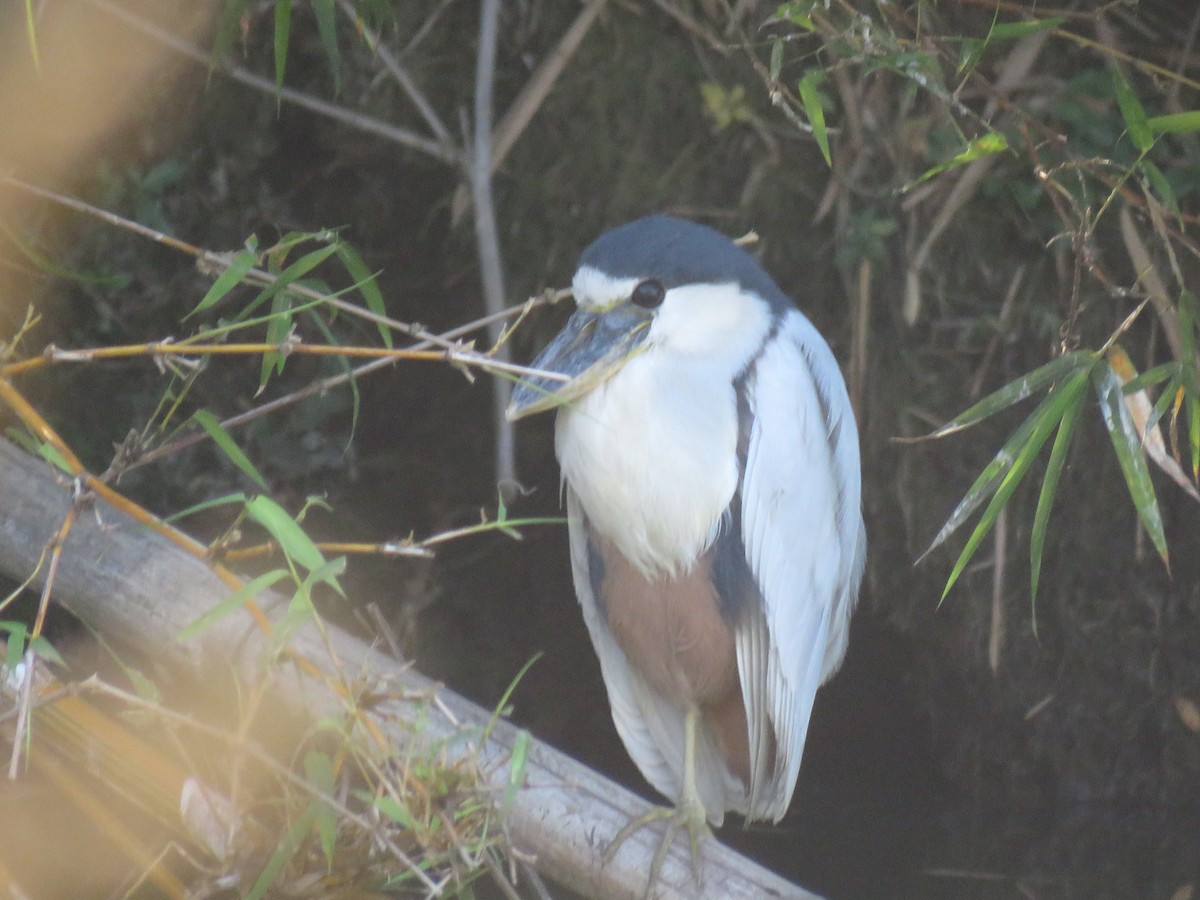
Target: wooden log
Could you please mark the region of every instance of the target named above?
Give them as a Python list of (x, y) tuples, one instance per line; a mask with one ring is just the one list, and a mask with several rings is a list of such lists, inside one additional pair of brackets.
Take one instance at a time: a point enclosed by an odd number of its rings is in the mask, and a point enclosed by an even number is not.
[[(181, 643), (176, 638), (182, 628), (231, 593), (205, 564), (161, 535), (100, 500), (80, 515), (66, 542), (54, 587), (54, 600), (110, 640), (118, 640), (186, 675), (202, 680), (207, 667), (235, 668), (244, 680), (270, 678), (302, 715), (336, 715), (345, 705), (323, 681), (290, 664), (268, 662), (272, 655), (266, 636), (244, 614), (229, 615), (195, 639)], [(529, 750), (526, 787), (519, 791), (506, 821), (514, 847), (536, 856), (537, 869), (549, 878), (590, 897), (627, 898), (642, 896), (661, 829), (650, 827), (633, 835), (609, 864), (601, 864), (603, 847), (628, 820), (649, 810), (645, 800), (536, 739)], [(22, 581), (35, 569), (48, 540), (57, 532), (72, 503), (69, 479), (0, 439), (0, 573)], [(345, 632), (328, 625), (328, 646), (312, 627), (300, 630), (291, 641), (292, 649), (332, 676), (331, 646), (344, 672), (365, 673), (415, 692), (437, 691), (444, 713), (427, 714), (422, 726), (433, 741), (459, 733), (465, 724), (486, 722), (490, 712), (435, 684)], [(732, 900), (775, 897), (810, 898), (814, 896), (713, 840), (703, 842), (703, 892), (694, 883), (686, 840), (679, 840), (665, 859), (656, 894), (666, 898), (709, 896)], [(501, 720), (478, 755), (483, 769), (502, 787), (518, 729)], [(401, 747), (411, 739), (403, 730), (418, 711), (397, 699), (378, 709), (380, 727)], [(283, 603), (282, 598), (260, 595), (258, 603), (269, 611)]]

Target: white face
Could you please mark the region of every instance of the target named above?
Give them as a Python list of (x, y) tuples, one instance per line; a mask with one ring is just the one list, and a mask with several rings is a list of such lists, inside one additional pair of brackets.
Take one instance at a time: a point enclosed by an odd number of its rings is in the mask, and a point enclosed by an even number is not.
[[(653, 311), (653, 319), (645, 345), (647, 350), (657, 348), (688, 356), (702, 356), (716, 368), (738, 371), (770, 331), (771, 313), (767, 302), (753, 293), (743, 292), (736, 283), (685, 285), (668, 290), (661, 305)], [(642, 278), (614, 278), (586, 265), (576, 272), (572, 287), (577, 304), (583, 309), (600, 312), (627, 301)]]

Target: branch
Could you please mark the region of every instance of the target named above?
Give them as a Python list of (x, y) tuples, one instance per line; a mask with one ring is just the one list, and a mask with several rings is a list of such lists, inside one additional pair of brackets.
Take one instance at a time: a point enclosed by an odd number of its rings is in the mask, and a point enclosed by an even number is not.
[[(481, 7), (475, 87), (473, 131), (473, 149), (468, 172), (472, 195), (475, 228), (485, 308), (489, 314), (497, 314), (506, 306), (503, 270), (491, 186), (492, 158), (492, 108), (499, 8), (499, 0), (483, 0)], [(511, 388), (506, 380), (493, 379), (493, 420), (495, 435), (495, 478), (501, 485), (515, 483), (514, 428), (505, 415)], [(510, 357), (507, 344), (499, 342), (503, 330), (497, 321), (489, 326), (489, 337), (497, 358), (507, 361)]]
[[(398, 685), (418, 695), (436, 691), (441, 703), (426, 709), (422, 727), (432, 743), (460, 733), (463, 723), (487, 723), (490, 713), (428, 680), (328, 623), (324, 639), (311, 625), (296, 633), (290, 648), (324, 672), (324, 679), (305, 676), (297, 667), (265, 663), (276, 656), (269, 638), (245, 617), (227, 616), (193, 641), (177, 642), (178, 631), (231, 592), (204, 563), (166, 536), (150, 530), (109, 504), (97, 499), (94, 513), (80, 516), (65, 545), (55, 584), (55, 599), (103, 636), (114, 637), (201, 683), (216, 669), (236, 671), (252, 684), (266, 679), (283, 692), (290, 704), (313, 718), (344, 713), (344, 702), (328, 685), (339, 678), (328, 648), (332, 648), (342, 672), (371, 673), (373, 683)], [(590, 897), (621, 898), (641, 896), (658, 839), (652, 828), (634, 834), (609, 864), (601, 864), (601, 850), (623, 824), (648, 809), (646, 802), (545, 744), (532, 741), (526, 786), (516, 794), (507, 822), (515, 848), (536, 853), (538, 870)], [(47, 537), (55, 532), (73, 503), (69, 492), (42, 463), (0, 440), (0, 573), (22, 580), (36, 566)], [(735, 900), (769, 897), (809, 898), (813, 896), (712, 840), (703, 843), (705, 893)], [(500, 720), (479, 755), (482, 767), (502, 794), (517, 728)], [(677, 842), (665, 860), (657, 890), (660, 897), (683, 898), (696, 896), (686, 842)], [(393, 696), (373, 709), (370, 720), (399, 747), (410, 744), (416, 708)], [(263, 608), (277, 611), (287, 606), (283, 598), (258, 596)], [(468, 755), (473, 749), (447, 740), (446, 751)]]
[(340, 122), (356, 129), (423, 153), (450, 164), (457, 163), (459, 154), (453, 145), (435, 141), (414, 132), (344, 108), (284, 86), (277, 86), (274, 81), (260, 76), (227, 60), (213, 61), (209, 55), (191, 43), (149, 22), (110, 0), (88, 0), (92, 5), (117, 18), (148, 37), (201, 64), (214, 67), (235, 80), (266, 94)]

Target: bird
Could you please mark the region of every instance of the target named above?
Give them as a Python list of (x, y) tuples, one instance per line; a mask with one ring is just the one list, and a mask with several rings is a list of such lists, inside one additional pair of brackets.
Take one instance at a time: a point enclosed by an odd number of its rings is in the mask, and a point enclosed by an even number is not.
[(574, 586), (599, 663), (616, 729), (637, 767), (655, 789), (674, 803), (632, 822), (612, 841), (606, 859), (633, 830), (658, 817), (669, 819), (650, 879), (682, 826), (691, 834), (693, 867), (700, 879), (697, 841), (729, 813), (778, 823), (790, 807), (817, 689), (838, 670), (846, 651), (866, 555), (858, 429), (845, 384), (830, 346), (752, 255), (728, 237), (702, 224), (654, 214), (606, 231), (582, 252), (570, 286), (577, 308), (514, 388), (506, 416), (511, 420), (555, 409), (555, 447), (565, 496)]

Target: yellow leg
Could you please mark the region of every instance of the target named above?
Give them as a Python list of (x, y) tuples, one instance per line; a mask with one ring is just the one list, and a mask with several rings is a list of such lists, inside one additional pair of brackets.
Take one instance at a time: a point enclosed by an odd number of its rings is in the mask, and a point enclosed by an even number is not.
[(675, 807), (657, 807), (627, 823), (608, 846), (603, 857), (605, 864), (613, 858), (624, 841), (637, 831), (659, 820), (667, 820), (664, 833), (654, 856), (645, 895), (647, 899), (652, 896), (663, 862), (681, 827), (686, 828), (689, 833), (693, 876), (698, 886), (702, 881), (702, 857), (699, 844), (700, 838), (711, 833), (708, 827), (706, 812), (696, 787), (696, 751), (699, 710), (694, 706), (689, 708), (685, 720), (684, 773), (681, 795)]

